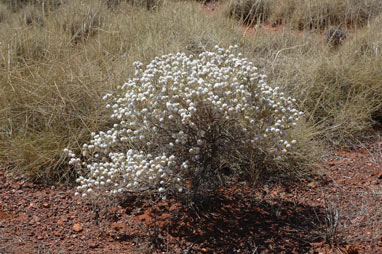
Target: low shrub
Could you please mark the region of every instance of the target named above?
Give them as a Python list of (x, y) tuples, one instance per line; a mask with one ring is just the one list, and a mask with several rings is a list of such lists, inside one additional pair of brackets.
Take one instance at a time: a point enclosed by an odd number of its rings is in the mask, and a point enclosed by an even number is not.
[(68, 149), (65, 150), (71, 158), (69, 163), (86, 175), (76, 179), (80, 184), (78, 190), (85, 196), (90, 193), (102, 193), (115, 194), (127, 191), (156, 190), (164, 194), (188, 191), (196, 195), (201, 192), (215, 189), (219, 186), (224, 185), (226, 177), (237, 177), (251, 181), (290, 159), (297, 142), (291, 138), (289, 130), (295, 128), (302, 113), (294, 107), (295, 100), (282, 93), (278, 87), (273, 88), (266, 84), (266, 76), (257, 73), (257, 68), (233, 47), (227, 50), (216, 46), (215, 51), (206, 51), (197, 56), (181, 53), (158, 56), (146, 66), (139, 62), (135, 63), (135, 76), (122, 86), (120, 94), (104, 96), (111, 102), (107, 105), (112, 111), (111, 118), (116, 122), (111, 129), (92, 134), (91, 142), (83, 145), (82, 154), (78, 156)]
[[(379, 48), (381, 47), (381, 34), (377, 28), (376, 23), (372, 22), (370, 27), (366, 27), (349, 37), (337, 51), (330, 51), (324, 54), (318, 54), (313, 57), (305, 59), (301, 58), (297, 60), (301, 65), (292, 68), (299, 69), (295, 73), (291, 72), (295, 78), (295, 85), (292, 94), (299, 102), (307, 117), (318, 126), (321, 131), (322, 139), (333, 146), (341, 146), (356, 147), (373, 137), (374, 127), (380, 124), (382, 104), (382, 86), (380, 81), (382, 77), (380, 70), (382, 59)], [(288, 80), (293, 79), (292, 74)]]

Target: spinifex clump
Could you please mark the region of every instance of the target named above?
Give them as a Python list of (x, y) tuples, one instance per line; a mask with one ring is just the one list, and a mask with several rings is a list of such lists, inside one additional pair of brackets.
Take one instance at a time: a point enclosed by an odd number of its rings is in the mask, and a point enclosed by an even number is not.
[(156, 57), (147, 67), (137, 61), (135, 76), (122, 86), (120, 95), (106, 95), (105, 98), (113, 102), (107, 105), (113, 110), (111, 117), (118, 122), (110, 130), (93, 133), (91, 143), (83, 145), (82, 157), (77, 157), (67, 149), (71, 164), (85, 171), (88, 175), (77, 178), (80, 185), (77, 189), (85, 196), (91, 192), (114, 194), (126, 191), (138, 191), (150, 189), (165, 193), (172, 191), (197, 190), (221, 179), (223, 168), (232, 174), (250, 177), (256, 175), (274, 161), (287, 160), (289, 152), (297, 142), (287, 135), (287, 129), (295, 127), (301, 113), (293, 107), (294, 99), (287, 97), (277, 88), (272, 88), (266, 84), (266, 76), (257, 73), (257, 68), (237, 51), (237, 47), (231, 46), (228, 50), (216, 47), (214, 52), (204, 52), (197, 56), (188, 56), (183, 53), (172, 54)]

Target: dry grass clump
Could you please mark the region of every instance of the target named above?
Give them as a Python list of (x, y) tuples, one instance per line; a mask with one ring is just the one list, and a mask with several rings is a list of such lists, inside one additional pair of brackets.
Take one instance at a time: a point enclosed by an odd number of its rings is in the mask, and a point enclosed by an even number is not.
[(117, 15), (111, 17), (108, 21), (110, 33), (102, 33), (97, 36), (99, 41), (105, 50), (118, 56), (118, 59), (127, 60), (140, 59), (145, 63), (147, 63), (157, 56), (174, 52), (183, 51), (187, 48), (189, 53), (195, 53), (196, 48), (203, 49), (210, 49), (217, 44), (224, 46), (237, 43), (243, 39), (242, 34), (239, 28), (235, 27), (233, 23), (222, 15), (217, 17), (207, 17), (201, 11), (200, 6), (192, 2), (174, 2), (170, 1), (157, 11), (151, 12), (143, 8), (127, 5), (125, 9), (121, 9)]
[(57, 26), (61, 29), (63, 33), (67, 35), (70, 41), (74, 43), (84, 42), (94, 35), (101, 29), (103, 29), (104, 22), (107, 15), (107, 9), (105, 4), (101, 1), (89, 1), (83, 2), (69, 1), (68, 3), (62, 6), (55, 12), (53, 14), (57, 22)]
[(298, 65), (290, 68), (285, 78), (291, 80), (295, 79), (294, 95), (299, 98), (305, 111), (309, 114), (311, 119), (321, 128), (323, 136), (331, 143), (337, 145), (357, 145), (366, 138), (370, 137), (373, 127), (381, 116), (382, 102), (382, 85), (380, 81), (382, 77), (379, 66), (382, 66), (382, 55), (379, 50), (382, 39), (382, 34), (380, 30), (380, 18), (377, 18), (368, 26), (351, 35), (341, 48), (334, 52), (326, 50), (311, 56), (297, 59)]
[[(305, 73), (311, 77), (297, 87), (303, 106), (310, 115), (313, 121), (320, 125), (323, 134), (327, 140), (334, 144), (340, 145), (346, 144), (357, 144), (356, 140), (364, 140), (367, 136), (366, 131), (370, 131), (373, 124), (372, 116), (382, 107), (381, 100), (382, 88), (380, 84), (381, 74), (372, 64), (362, 64), (352, 61), (342, 56), (337, 56), (329, 60), (328, 58), (321, 59), (319, 63), (312, 63), (310, 72)], [(349, 61), (344, 65), (344, 61)]]
[[(310, 1), (305, 0), (303, 1), (298, 1), (295, 10), (292, 16), (290, 16), (290, 22), (302, 29), (310, 28), (311, 29), (323, 29), (331, 26), (354, 27), (358, 27), (366, 25), (372, 18), (380, 14), (382, 10), (382, 8), (379, 1), (375, 0), (365, 0), (361, 1), (355, 0), (340, 1), (336, 0)], [(296, 8), (302, 4), (303, 8)]]
[(0, 2), (0, 23), (5, 22), (6, 22), (9, 17), (9, 11), (6, 5)]
[(126, 3), (134, 6), (143, 7), (147, 9), (148, 10), (153, 10), (163, 5), (164, 4), (164, 0), (105, 0), (108, 7), (112, 9), (113, 10), (118, 10), (120, 4), (126, 4)]
[(45, 18), (40, 8), (38, 8), (35, 6), (31, 4), (27, 4), (29, 5), (25, 5), (23, 8), (19, 10), (19, 17), (20, 23), (24, 23), (28, 25), (38, 25), (42, 26), (44, 23), (44, 18)]
[(249, 24), (253, 24), (262, 23), (269, 19), (271, 12), (270, 7), (270, 2), (267, 0), (238, 0), (236, 1), (231, 1), (228, 8), (229, 12), (229, 16), (238, 19), (244, 23)]
[(246, 30), (251, 40), (251, 44), (243, 46), (250, 56), (254, 58), (253, 60), (268, 76), (273, 82), (287, 90), (294, 86), (296, 82), (296, 78), (299, 74), (298, 70), (301, 68), (301, 64), (302, 59), (307, 59), (322, 54), (326, 54), (329, 50), (323, 42), (322, 37), (319, 33), (311, 33), (307, 31), (302, 33), (298, 33), (286, 27), (274, 31), (260, 26), (253, 30)]
[(38, 33), (42, 30), (35, 28), (30, 29), (25, 29), (16, 32), (11, 43), (7, 45), (9, 45), (9, 50), (8, 52), (12, 58), (10, 61), (26, 63), (42, 61), (50, 53), (49, 48), (50, 46), (48, 41), (46, 41), (46, 37)]
[(370, 22), (370, 24), (366, 27), (357, 31), (357, 32), (352, 34), (351, 39), (346, 44), (343, 50), (347, 52), (352, 55), (354, 59), (362, 58), (371, 60), (375, 60), (381, 57), (382, 37), (381, 29), (382, 23), (382, 14)]
[(52, 52), (59, 51), (49, 44), (51, 50), (45, 58), (32, 62), (27, 59), (23, 62), (19, 61), (15, 63), (11, 61), (7, 71), (1, 80), (1, 91), (0, 104), (2, 109), (0, 123), (2, 134), (0, 138), (1, 153), (0, 158), (4, 166), (15, 166), (28, 176), (34, 179), (56, 179), (67, 176), (71, 172), (66, 168), (62, 168), (62, 159), (61, 150), (68, 144), (76, 144), (87, 140), (88, 131), (106, 123), (103, 117), (104, 111), (101, 99), (103, 92), (110, 90), (110, 84), (102, 82), (101, 71), (96, 65), (88, 62), (82, 57), (60, 58)]
[(57, 8), (61, 5), (68, 0), (0, 0), (0, 3), (2, 3), (8, 6), (11, 11), (16, 12), (28, 5), (32, 5), (37, 7), (44, 12), (49, 12), (47, 11), (53, 10)]
[(345, 27), (352, 26), (362, 26), (368, 23), (372, 18), (377, 16), (382, 11), (382, 7), (379, 0), (348, 0), (344, 1), (340, 0), (322, 0), (318, 1), (306, 0), (285, 0), (281, 1), (275, 0), (231, 0), (229, 7), (229, 14), (247, 23), (255, 23), (264, 22), (276, 25), (280, 24), (289, 25), (295, 28), (301, 29), (325, 29), (331, 26), (341, 26)]

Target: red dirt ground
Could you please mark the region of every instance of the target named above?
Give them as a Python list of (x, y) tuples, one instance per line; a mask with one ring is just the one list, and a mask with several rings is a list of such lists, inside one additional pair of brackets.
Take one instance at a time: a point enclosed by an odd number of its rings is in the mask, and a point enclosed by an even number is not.
[(380, 204), (382, 200), (382, 137), (373, 143), (355, 151), (337, 151), (328, 153), (322, 163), (326, 173), (311, 180), (283, 180), (268, 182), (252, 187), (240, 184), (220, 189), (216, 195), (206, 198), (198, 205), (185, 205), (173, 199), (165, 201), (141, 195), (127, 195), (123, 201), (82, 200), (74, 196), (74, 188), (66, 187), (45, 187), (19, 179), (0, 171), (0, 253), (14, 254), (45, 253), (122, 253), (130, 254), (147, 253), (340, 253), (354, 254), (359, 253), (382, 253), (382, 210)]

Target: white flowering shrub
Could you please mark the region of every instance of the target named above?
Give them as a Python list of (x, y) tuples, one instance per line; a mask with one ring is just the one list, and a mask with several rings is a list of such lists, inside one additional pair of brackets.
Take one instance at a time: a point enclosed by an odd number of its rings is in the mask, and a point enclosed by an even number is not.
[(254, 173), (249, 171), (263, 168), (272, 161), (285, 159), (297, 141), (288, 139), (287, 129), (294, 128), (301, 114), (293, 105), (295, 100), (286, 96), (276, 88), (267, 85), (266, 76), (257, 73), (257, 68), (237, 51), (237, 46), (224, 49), (216, 47), (214, 52), (203, 52), (197, 57), (180, 53), (157, 57), (146, 66), (139, 62), (134, 63), (136, 69), (135, 76), (122, 86), (120, 95), (106, 95), (104, 98), (112, 102), (106, 106), (112, 109), (111, 117), (117, 122), (110, 130), (93, 133), (91, 141), (83, 146), (81, 156), (77, 157), (69, 150), (65, 150), (71, 158), (70, 163), (87, 174), (78, 178), (78, 194), (86, 195), (94, 192), (114, 194), (126, 191), (136, 191), (156, 189), (160, 192), (165, 192), (172, 190), (198, 189), (206, 183), (220, 179), (224, 168), (237, 175)]

